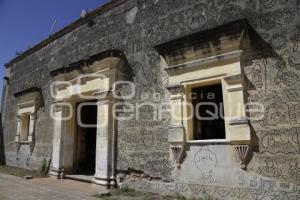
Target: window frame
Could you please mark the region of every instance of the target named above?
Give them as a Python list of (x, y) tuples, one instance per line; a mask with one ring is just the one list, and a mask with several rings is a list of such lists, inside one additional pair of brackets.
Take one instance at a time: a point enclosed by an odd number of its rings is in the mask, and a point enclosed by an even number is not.
[[(14, 95), (16, 99), (17, 107), (16, 120), (16, 124), (15, 143), (17, 147), (17, 152), (19, 151), (22, 145), (28, 145), (30, 148), (30, 153), (32, 153), (34, 149), (35, 143), (35, 129), (37, 118), (37, 110), (40, 108), (41, 104), (41, 96), (42, 94), (40, 89), (38, 88), (29, 88), (25, 90), (15, 93)], [(25, 140), (23, 136), (22, 137), (23, 131), (23, 125), (24, 121), (23, 120), (24, 116), (27, 116), (28, 122), (26, 129), (27, 129), (27, 139)]]
[[(168, 132), (168, 140), (174, 161), (179, 164), (183, 161), (186, 144), (200, 145), (221, 144), (232, 145), (234, 153), (244, 152), (240, 158), (241, 164), (241, 168), (245, 170), (245, 157), (247, 156), (251, 141), (250, 119), (245, 107), (246, 103), (245, 86), (244, 87), (245, 77), (244, 70), (241, 66), (241, 62), (249, 52), (251, 52), (252, 47), (257, 48), (252, 43), (252, 38), (255, 39), (256, 33), (249, 25), (246, 20), (239, 20), (212, 29), (199, 32), (186, 37), (179, 38), (166, 43), (155, 46), (155, 48), (161, 56), (161, 65), (167, 73), (169, 78), (169, 83), (167, 87), (170, 94), (170, 105), (171, 117)], [(187, 88), (189, 84), (193, 84), (199, 82), (207, 83), (216, 79), (220, 79), (222, 83), (224, 110), (225, 121), (225, 131), (226, 139), (200, 140), (191, 140), (191, 132), (188, 126), (189, 120), (184, 120), (184, 117), (188, 116), (188, 106), (184, 105), (187, 101)], [(234, 108), (235, 105), (239, 106)], [(228, 94), (227, 98), (225, 94)]]
[[(181, 122), (177, 119), (175, 123), (172, 118), (169, 127), (168, 139), (169, 143), (175, 144), (182, 143), (201, 143), (205, 144), (212, 143), (218, 143), (222, 144), (226, 143), (230, 144), (241, 143), (250, 143), (250, 129), (249, 124), (245, 123), (238, 125), (233, 125), (231, 121), (245, 119), (246, 115), (245, 108), (241, 107), (242, 112), (232, 106), (236, 104), (245, 105), (245, 99), (244, 92), (245, 94), (244, 80), (239, 57), (242, 51), (238, 51), (230, 53), (236, 56), (231, 56), (227, 58), (225, 55), (223, 60), (216, 59), (208, 63), (203, 64), (203, 63), (196, 64), (196, 60), (190, 67), (188, 63), (181, 67), (172, 67), (166, 68), (169, 75), (169, 85), (168, 89), (171, 97), (171, 118), (175, 115), (182, 115)], [(189, 94), (193, 88), (207, 85), (220, 84), (221, 83), (222, 87), (225, 123), (225, 139), (193, 140), (193, 125), (191, 117), (190, 118), (191, 108), (187, 105), (192, 102), (189, 98)], [(172, 107), (173, 101), (178, 103), (180, 98), (182, 106), (181, 111), (174, 109), (177, 111), (172, 111)]]
[[(198, 137), (196, 131), (194, 130), (195, 126), (195, 117), (196, 113), (195, 104), (193, 103), (193, 99), (189, 98), (192, 96), (189, 94), (192, 94), (194, 89), (199, 89), (201, 90), (203, 88), (213, 86), (217, 86), (221, 88), (222, 102), (222, 107), (219, 107), (221, 105), (218, 105), (218, 111), (218, 112), (222, 112), (222, 114), (225, 118), (224, 107), (224, 97), (223, 93), (224, 93), (221, 79), (220, 81), (213, 83), (206, 84), (205, 82), (199, 86), (197, 85), (189, 85), (187, 91), (188, 89), (187, 96), (187, 100), (193, 107), (194, 116), (192, 120), (192, 130), (191, 130), (193, 138), (192, 140), (201, 140), (199, 141), (206, 140), (226, 140), (226, 129), (225, 120), (223, 117), (224, 125), (224, 138), (217, 138), (211, 139), (213, 138), (205, 139), (196, 139), (194, 138)], [(198, 122), (199, 120), (201, 125), (203, 123), (201, 119), (198, 119)], [(202, 102), (200, 99), (198, 103)], [(209, 91), (208, 92), (209, 94)], [(220, 110), (221, 109), (223, 110)]]
[[(224, 86), (224, 81), (221, 76), (216, 78), (199, 80), (197, 81), (191, 80), (184, 83), (183, 85), (185, 89), (183, 100), (184, 98), (184, 103), (188, 103), (192, 105), (192, 100), (190, 97), (190, 92), (191, 94), (193, 88), (203, 87), (213, 85), (220, 84), (222, 88), (223, 102), (224, 113), (225, 119), (228, 114), (227, 103), (226, 97), (228, 96), (226, 88)], [(226, 123), (226, 121), (224, 118), (225, 134), (225, 138), (223, 139), (200, 139), (198, 140), (194, 139), (194, 126), (193, 117), (192, 119), (184, 120), (184, 124), (186, 129), (187, 141), (187, 142), (194, 143), (224, 143), (230, 142), (228, 140), (228, 127), (229, 123)], [(189, 110), (191, 109), (186, 106), (184, 106), (183, 112), (187, 113), (192, 111)]]

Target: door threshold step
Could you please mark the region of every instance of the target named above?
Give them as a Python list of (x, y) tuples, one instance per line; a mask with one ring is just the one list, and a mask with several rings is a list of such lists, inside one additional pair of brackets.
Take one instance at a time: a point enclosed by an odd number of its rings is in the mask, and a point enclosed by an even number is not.
[(94, 182), (93, 181), (94, 176), (90, 175), (91, 176), (87, 175), (64, 175), (64, 178), (67, 179), (78, 181), (83, 182), (90, 183)]

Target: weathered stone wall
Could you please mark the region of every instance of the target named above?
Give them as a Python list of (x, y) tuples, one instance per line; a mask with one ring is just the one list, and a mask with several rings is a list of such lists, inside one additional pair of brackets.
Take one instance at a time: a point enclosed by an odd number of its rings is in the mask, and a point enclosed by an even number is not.
[[(38, 167), (40, 159), (51, 157), (52, 129), (49, 111), (51, 101), (49, 87), (51, 80), (49, 72), (94, 54), (110, 49), (118, 49), (124, 52), (133, 71), (137, 92), (133, 103), (155, 102), (159, 105), (169, 100), (166, 90), (167, 75), (160, 65), (158, 53), (154, 50), (153, 46), (199, 31), (209, 29), (228, 22), (247, 17), (250, 24), (257, 32), (273, 49), (277, 55), (270, 57), (259, 56), (244, 64), (245, 73), (248, 79), (248, 101), (262, 102), (267, 110), (264, 120), (252, 122), (253, 136), (257, 141), (255, 151), (247, 170), (242, 172), (233, 157), (229, 146), (221, 145), (191, 146), (187, 156), (180, 170), (175, 167), (169, 159), (169, 147), (167, 142), (168, 106), (165, 107), (166, 111), (163, 120), (152, 120), (153, 110), (148, 106), (142, 107), (139, 120), (133, 120), (120, 123), (118, 129), (118, 169), (123, 170), (130, 168), (143, 171), (153, 177), (162, 177), (164, 181), (171, 181), (171, 183), (130, 178), (127, 183), (139, 188), (173, 192), (178, 191), (196, 195), (207, 193), (222, 199), (264, 199), (268, 198), (295, 199), (299, 198), (300, 171), (300, 105), (300, 59), (299, 1), (293, 0), (264, 0), (260, 1), (224, 0), (203, 1), (199, 0), (132, 0), (95, 18), (95, 26), (84, 25), (67, 34), (19, 62), (10, 68), (10, 76), (5, 117), (4, 132), (6, 159), (7, 164), (32, 168)], [(31, 156), (28, 146), (22, 146), (18, 155), (14, 141), (16, 130), (16, 101), (12, 94), (33, 86), (42, 88), (44, 105), (37, 113), (36, 146)], [(198, 163), (197, 156), (202, 151), (212, 157), (212, 163)], [(157, 99), (152, 95), (159, 92), (164, 98)]]
[(2, 117), (0, 112), (0, 120), (1, 118), (0, 125), (0, 165), (1, 165), (5, 164), (5, 160), (4, 145), (4, 139), (3, 134), (2, 121)]

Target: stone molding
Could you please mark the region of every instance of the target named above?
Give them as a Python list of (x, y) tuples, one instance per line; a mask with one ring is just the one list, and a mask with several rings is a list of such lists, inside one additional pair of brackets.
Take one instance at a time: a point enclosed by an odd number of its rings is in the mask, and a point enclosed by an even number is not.
[[(14, 94), (14, 95), (17, 100), (17, 124), (17, 132), (15, 136), (15, 142), (17, 147), (17, 151), (18, 153), (22, 145), (29, 145), (30, 149), (30, 153), (32, 154), (34, 149), (35, 143), (35, 128), (37, 117), (37, 111), (40, 107), (41, 105), (42, 93), (40, 88), (37, 88), (33, 87), (35, 88), (30, 88)], [(29, 115), (29, 121), (28, 130), (27, 141), (21, 141), (22, 117), (22, 116), (26, 115)]]
[[(195, 142), (192, 144), (197, 144), (202, 145), (214, 143), (218, 144), (218, 140), (210, 141), (193, 140), (193, 130), (192, 121), (186, 117), (191, 111), (187, 104), (191, 102), (189, 95), (193, 88), (217, 83), (222, 85), (222, 90), (224, 102), (225, 119), (232, 119), (230, 120), (225, 120), (225, 126), (226, 138), (221, 140), (220, 144), (229, 144), (242, 145), (250, 143), (250, 129), (249, 122), (245, 120), (246, 114), (243, 108), (239, 113), (234, 105), (244, 105), (244, 76), (240, 61), (244, 51), (241, 47), (248, 39), (247, 35), (250, 27), (245, 20), (240, 20), (208, 31), (197, 33), (191, 36), (178, 39), (155, 47), (161, 56), (161, 64), (168, 64), (164, 69), (169, 74), (169, 85), (167, 88), (170, 93), (171, 119), (168, 131), (168, 141), (170, 145), (171, 152), (176, 163), (180, 162), (179, 155), (183, 154), (185, 144), (188, 142)], [(235, 149), (244, 167), (244, 154), (248, 154), (248, 147), (244, 153), (244, 146), (235, 146)]]
[[(119, 100), (113, 96), (115, 81), (126, 81), (130, 80), (130, 73), (124, 74), (129, 71), (126, 59), (122, 53), (118, 51), (107, 51), (92, 56), (87, 60), (83, 60), (70, 64), (68, 67), (59, 69), (51, 72), (54, 81), (65, 82), (70, 82), (71, 86), (61, 87), (57, 87), (60, 95), (56, 95), (60, 98), (55, 98), (54, 102), (63, 100), (63, 102), (74, 105), (79, 102), (89, 101), (82, 96), (82, 91), (84, 91), (84, 95), (88, 95), (91, 100), (97, 100), (97, 121), (98, 123), (97, 128), (95, 173), (93, 183), (109, 187), (116, 187), (116, 156), (117, 122), (115, 118), (114, 119), (113, 103)], [(56, 168), (65, 168), (63, 160), (65, 156), (64, 153), (64, 140), (67, 140), (63, 136), (70, 119), (63, 122), (60, 120), (55, 120), (54, 125), (57, 129), (53, 129), (55, 137), (59, 138), (59, 142), (53, 143), (53, 161), (54, 175), (58, 175), (55, 171)], [(69, 90), (76, 86), (79, 92), (68, 94)]]

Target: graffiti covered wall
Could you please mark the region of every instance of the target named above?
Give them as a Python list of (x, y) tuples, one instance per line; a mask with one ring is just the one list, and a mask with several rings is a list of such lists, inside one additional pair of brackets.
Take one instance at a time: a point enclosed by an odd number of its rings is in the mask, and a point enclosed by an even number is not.
[[(51, 154), (52, 131), (49, 114), (51, 102), (49, 87), (51, 80), (49, 72), (94, 54), (110, 49), (118, 49), (123, 51), (133, 72), (133, 80), (136, 87), (136, 96), (129, 101), (134, 104), (153, 102), (159, 106), (166, 103), (162, 119), (153, 119), (156, 108), (145, 105), (138, 108), (139, 118), (119, 123), (118, 131), (118, 171), (130, 169), (139, 170), (153, 178), (157, 177), (161, 181), (136, 178), (129, 178), (126, 183), (141, 189), (160, 189), (164, 192), (172, 192), (179, 191), (194, 195), (211, 194), (222, 199), (278, 199), (299, 199), (300, 169), (299, 143), (300, 127), (300, 16), (300, 3), (296, 0), (215, 0), (211, 1), (193, 0), (130, 0), (94, 18), (94, 26), (83, 25), (77, 28), (13, 65), (9, 70), (10, 83), (7, 87), (7, 106), (4, 114), (5, 121), (3, 125), (6, 157), (7, 164), (31, 168), (37, 168), (39, 161), (45, 157), (49, 158)], [(231, 149), (225, 145), (191, 145), (182, 167), (178, 169), (170, 159), (169, 145), (167, 141), (167, 130), (170, 117), (168, 103), (168, 76), (160, 62), (160, 56), (153, 47), (171, 40), (197, 32), (213, 28), (245, 17), (250, 24), (275, 53), (267, 57), (258, 55), (242, 65), (247, 79), (247, 101), (252, 102), (262, 102), (266, 110), (265, 117), (258, 121), (251, 121), (255, 143), (253, 156), (246, 171), (241, 170), (233, 158)], [(12, 94), (30, 87), (42, 88), (44, 107), (37, 112), (36, 144), (32, 155), (27, 147), (21, 147), (18, 154), (14, 142), (14, 135), (16, 131), (16, 101)], [(203, 157), (207, 156), (204, 164)]]

